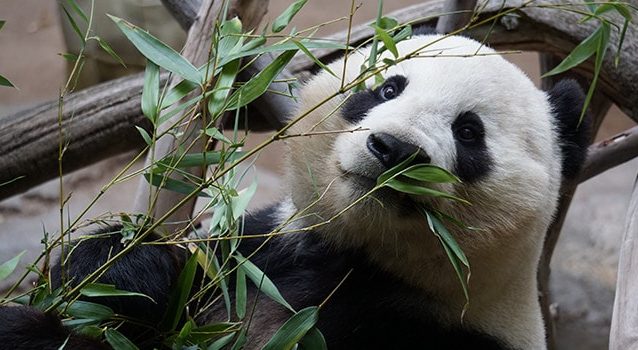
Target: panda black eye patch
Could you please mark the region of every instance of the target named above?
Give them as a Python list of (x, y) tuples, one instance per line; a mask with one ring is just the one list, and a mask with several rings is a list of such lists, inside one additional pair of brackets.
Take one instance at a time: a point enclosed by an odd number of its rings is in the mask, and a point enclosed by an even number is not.
[(493, 161), (491, 157), (485, 141), (485, 129), (481, 118), (476, 114), (472, 112), (464, 112), (459, 115), (453, 123), (451, 128), (455, 143), (457, 154), (455, 168), (456, 175), (463, 181), (469, 183), (478, 181), (489, 173), (493, 165)]
[(352, 123), (357, 123), (364, 119), (370, 110), (376, 106), (399, 96), (404, 90), (407, 85), (407, 77), (399, 75), (395, 75), (386, 79), (380, 86), (373, 90), (371, 89), (367, 89), (353, 94), (344, 105), (341, 111), (344, 119)]

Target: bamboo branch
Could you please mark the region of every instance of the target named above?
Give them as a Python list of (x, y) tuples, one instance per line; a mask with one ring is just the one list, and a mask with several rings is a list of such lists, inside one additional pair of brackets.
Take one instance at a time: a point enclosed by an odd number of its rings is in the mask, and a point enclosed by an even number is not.
[[(151, 186), (144, 177), (141, 177), (136, 195), (134, 211), (146, 214), (154, 218), (164, 217), (166, 213), (171, 213), (161, 227), (167, 232), (174, 232), (188, 225), (188, 221), (191, 217), (195, 203), (195, 198), (184, 201), (186, 195), (172, 191)], [(157, 140), (154, 151), (148, 154), (145, 166), (150, 167), (156, 159), (161, 159), (171, 154), (181, 146), (196, 152), (203, 152), (210, 146), (200, 132), (203, 126), (202, 113), (188, 112), (178, 113), (160, 126), (156, 134), (164, 134), (172, 125), (180, 124), (175, 132), (165, 135)], [(211, 44), (216, 22), (224, 7), (225, 1), (204, 0), (190, 29), (183, 51), (183, 56), (196, 66), (201, 66), (209, 60)], [(237, 17), (242, 19), (243, 30), (247, 31), (257, 26), (267, 11), (268, 1), (254, 0), (235, 0), (230, 2), (228, 18)], [(195, 178), (202, 178), (206, 169), (202, 167), (195, 167), (187, 170)], [(197, 90), (185, 97), (183, 101), (187, 101), (202, 92)], [(180, 80), (179, 76), (174, 78), (170, 85), (175, 86)], [(182, 205), (176, 210), (172, 210), (177, 204)]]

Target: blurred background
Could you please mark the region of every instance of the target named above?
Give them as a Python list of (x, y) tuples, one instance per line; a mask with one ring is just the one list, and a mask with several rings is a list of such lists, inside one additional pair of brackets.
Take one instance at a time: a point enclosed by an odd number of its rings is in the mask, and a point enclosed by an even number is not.
[[(553, 258), (551, 283), (557, 319), (557, 340), (560, 349), (607, 349), (609, 326), (615, 287), (617, 258), (630, 192), (638, 170), (638, 160), (634, 160), (586, 182), (579, 187), (571, 207)], [(17, 89), (0, 87), (0, 118), (10, 118), (13, 113), (38, 103), (57, 99), (60, 89), (65, 83), (69, 67), (60, 54), (79, 51), (76, 37), (55, 0), (2, 0), (0, 19), (7, 22), (0, 32), (0, 73), (13, 82)], [(105, 13), (116, 15), (146, 29), (179, 51), (186, 35), (157, 0), (96, 0), (94, 33), (106, 40), (127, 63), (128, 68), (124, 68), (96, 46), (88, 50), (88, 59), (79, 82), (80, 87), (84, 87), (143, 70), (144, 60), (120, 33)], [(6, 261), (26, 249), (21, 265), (29, 264), (41, 250), (40, 242), (44, 232), (59, 232), (58, 186), (55, 180), (32, 189), (25, 193), (0, 202), (0, 262)], [(131, 153), (106, 160), (64, 177), (66, 192), (73, 192), (68, 207), (71, 218), (85, 207), (98, 192), (132, 157)], [(282, 183), (284, 144), (274, 144), (261, 153), (254, 172), (259, 184), (258, 193), (250, 205), (254, 208), (279, 199), (287, 186)], [(310, 0), (291, 24), (300, 29), (348, 15), (350, 3), (342, 0)], [(130, 210), (137, 180), (121, 183), (105, 195), (86, 215), (91, 217), (110, 212), (120, 212)], [(597, 140), (609, 137), (635, 124), (613, 106), (598, 135)], [(516, 55), (507, 55), (508, 59), (518, 65), (538, 84), (539, 80), (538, 56), (535, 52)], [(375, 17), (377, 0), (362, 0), (354, 20), (355, 24), (366, 23)], [(263, 23), (269, 23), (290, 4), (288, 0), (273, 0)], [(394, 0), (385, 2), (384, 13), (421, 2), (415, 0)], [(347, 29), (347, 21), (342, 21), (321, 29), (318, 36)], [(253, 134), (247, 147), (257, 143), (268, 134)], [(0, 283), (0, 292), (7, 289), (14, 281), (10, 278)], [(78, 0), (79, 4), (86, 5), (88, 1)]]

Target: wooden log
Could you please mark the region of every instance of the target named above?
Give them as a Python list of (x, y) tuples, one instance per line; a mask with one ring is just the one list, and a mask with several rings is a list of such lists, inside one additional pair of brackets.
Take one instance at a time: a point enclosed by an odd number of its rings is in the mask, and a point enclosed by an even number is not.
[[(171, 233), (179, 230), (187, 226), (195, 205), (196, 197), (189, 197), (184, 194), (151, 186), (144, 177), (140, 177), (136, 195), (134, 212), (143, 213), (155, 219), (167, 216), (162, 226), (166, 233)], [(145, 167), (150, 167), (156, 159), (161, 159), (171, 154), (181, 147), (192, 152), (204, 152), (210, 146), (208, 138), (199, 133), (204, 124), (201, 113), (187, 111), (175, 115), (158, 128), (157, 133), (163, 134), (174, 126), (180, 124), (169, 133), (158, 139), (155, 144), (154, 152), (150, 152), (145, 163)], [(190, 29), (183, 51), (183, 56), (196, 66), (201, 66), (209, 60), (212, 37), (219, 17), (223, 10), (225, 1), (217, 0), (204, 0)], [(268, 1), (252, 0), (232, 0), (229, 5), (228, 18), (237, 17), (241, 19), (244, 31), (248, 31), (256, 27), (267, 11)], [(206, 170), (204, 167), (195, 167), (187, 170), (194, 178), (202, 178)], [(202, 92), (198, 89), (185, 97), (183, 101), (187, 101)], [(182, 78), (174, 77), (171, 83), (172, 86), (176, 85)]]
[(605, 171), (638, 157), (638, 126), (636, 126), (607, 139), (590, 146), (587, 160), (578, 181), (583, 182)]
[[(143, 84), (143, 76), (139, 74), (133, 76), (114, 80), (81, 91), (70, 95), (64, 100), (64, 111), (62, 117), (62, 124), (65, 140), (68, 144), (63, 159), (63, 172), (68, 173), (108, 157), (142, 146), (144, 142), (134, 126), (150, 129), (150, 122), (141, 114), (140, 103), (141, 91)], [(34, 186), (58, 176), (58, 100), (43, 104), (4, 118), (0, 118), (0, 183), (19, 179), (0, 188), (0, 200), (27, 190)], [(162, 81), (166, 81), (166, 74)]]
[(194, 21), (201, 6), (202, 0), (161, 0), (163, 4), (171, 14), (184, 30), (189, 30)]
[(638, 299), (635, 294), (638, 289), (638, 178), (637, 178), (626, 216), (626, 222), (623, 240), (620, 249), (615, 296), (610, 334), (610, 350), (617, 350), (638, 349)]
[(476, 6), (477, 0), (446, 0), (443, 5), (443, 15), (439, 17), (436, 27), (437, 33), (446, 34), (462, 28), (469, 24)]

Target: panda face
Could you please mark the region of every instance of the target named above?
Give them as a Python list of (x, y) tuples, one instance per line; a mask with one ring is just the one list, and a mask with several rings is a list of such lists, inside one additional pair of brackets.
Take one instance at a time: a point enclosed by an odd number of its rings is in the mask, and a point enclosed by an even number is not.
[[(367, 82), (368, 89), (332, 99), (311, 113), (294, 127), (292, 132), (338, 131), (334, 134), (290, 139), (290, 180), (295, 188), (311, 188), (309, 192), (297, 191), (291, 195), (297, 208), (305, 208), (313, 202), (312, 212), (327, 220), (371, 189), (381, 173), (417, 151), (418, 159), (450, 170), (462, 180), (461, 184), (438, 184), (431, 187), (468, 199), (473, 205), (468, 206), (426, 197), (408, 196), (388, 190), (378, 191), (334, 220), (341, 235), (336, 241), (340, 244), (349, 241), (356, 245), (365, 245), (370, 237), (361, 237), (361, 227), (374, 227), (380, 237), (386, 231), (424, 231), (423, 220), (415, 209), (415, 203), (422, 203), (440, 210), (498, 237), (498, 241), (533, 220), (549, 221), (553, 212), (560, 181), (560, 152), (555, 137), (552, 112), (545, 93), (537, 89), (524, 73), (488, 48), (473, 40), (461, 37), (442, 38), (428, 34), (398, 44), (401, 56), (423, 48), (418, 56), (391, 67), (383, 73), (385, 81), (373, 89), (373, 78)], [(329, 94), (339, 89), (340, 80), (329, 74), (321, 73), (309, 82), (300, 94), (300, 113), (311, 109)], [(345, 80), (354, 81), (368, 53), (364, 50), (349, 57)], [(329, 65), (334, 72), (343, 71), (343, 59)]]

